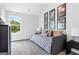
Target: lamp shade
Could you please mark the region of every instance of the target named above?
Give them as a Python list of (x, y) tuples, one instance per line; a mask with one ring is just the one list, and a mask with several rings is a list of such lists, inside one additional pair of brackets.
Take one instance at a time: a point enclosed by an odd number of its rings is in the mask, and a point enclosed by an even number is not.
[(71, 36), (79, 36), (79, 28), (72, 28), (71, 31)]
[(43, 28), (37, 28), (37, 32), (40, 33), (42, 29)]

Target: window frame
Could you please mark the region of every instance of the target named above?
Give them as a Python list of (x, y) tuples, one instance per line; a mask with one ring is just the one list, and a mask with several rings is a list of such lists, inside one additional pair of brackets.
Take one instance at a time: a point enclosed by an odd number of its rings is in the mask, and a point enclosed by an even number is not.
[[(20, 31), (14, 32), (16, 33), (12, 32), (12, 29), (11, 32), (13, 34), (17, 34), (21, 33), (21, 21), (22, 17), (21, 16), (13, 15), (8, 15), (9, 23), (10, 28), (11, 26), (11, 22), (10, 17), (12, 16), (19, 17), (20, 18), (19, 22), (20, 20)], [(16, 26), (18, 26), (17, 24)]]

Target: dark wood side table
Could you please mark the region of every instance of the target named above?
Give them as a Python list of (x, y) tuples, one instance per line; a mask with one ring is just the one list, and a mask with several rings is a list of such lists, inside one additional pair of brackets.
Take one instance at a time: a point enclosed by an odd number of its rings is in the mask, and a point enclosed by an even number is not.
[(69, 40), (66, 44), (66, 54), (69, 54), (71, 52), (71, 48), (78, 49), (79, 51), (79, 42), (76, 42), (72, 40), (70, 42)]
[(66, 55), (70, 53), (71, 51), (71, 41), (68, 41), (66, 44)]

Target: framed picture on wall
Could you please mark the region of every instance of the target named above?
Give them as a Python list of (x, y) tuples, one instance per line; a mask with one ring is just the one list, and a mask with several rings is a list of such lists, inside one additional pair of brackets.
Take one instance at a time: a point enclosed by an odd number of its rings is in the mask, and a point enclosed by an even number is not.
[(63, 4), (57, 7), (57, 18), (59, 18), (65, 16), (66, 16), (66, 3)]
[(55, 29), (55, 9), (53, 9), (49, 11), (49, 29)]
[(48, 29), (48, 12), (47, 12), (45, 13), (44, 14), (44, 29)]
[(66, 18), (64, 17), (57, 19), (57, 29), (61, 30), (65, 30), (66, 28)]

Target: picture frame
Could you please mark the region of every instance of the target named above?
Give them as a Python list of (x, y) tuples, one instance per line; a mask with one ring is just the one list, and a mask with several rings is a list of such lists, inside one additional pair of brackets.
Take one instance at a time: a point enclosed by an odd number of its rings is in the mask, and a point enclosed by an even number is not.
[(66, 3), (63, 4), (57, 7), (57, 18), (59, 18), (65, 16), (66, 16)]
[(49, 29), (55, 29), (55, 8), (51, 10), (49, 12)]
[(45, 13), (44, 14), (44, 29), (48, 29), (48, 12), (47, 12)]
[(62, 17), (62, 18), (57, 19), (57, 29), (60, 30), (66, 30), (66, 17)]

